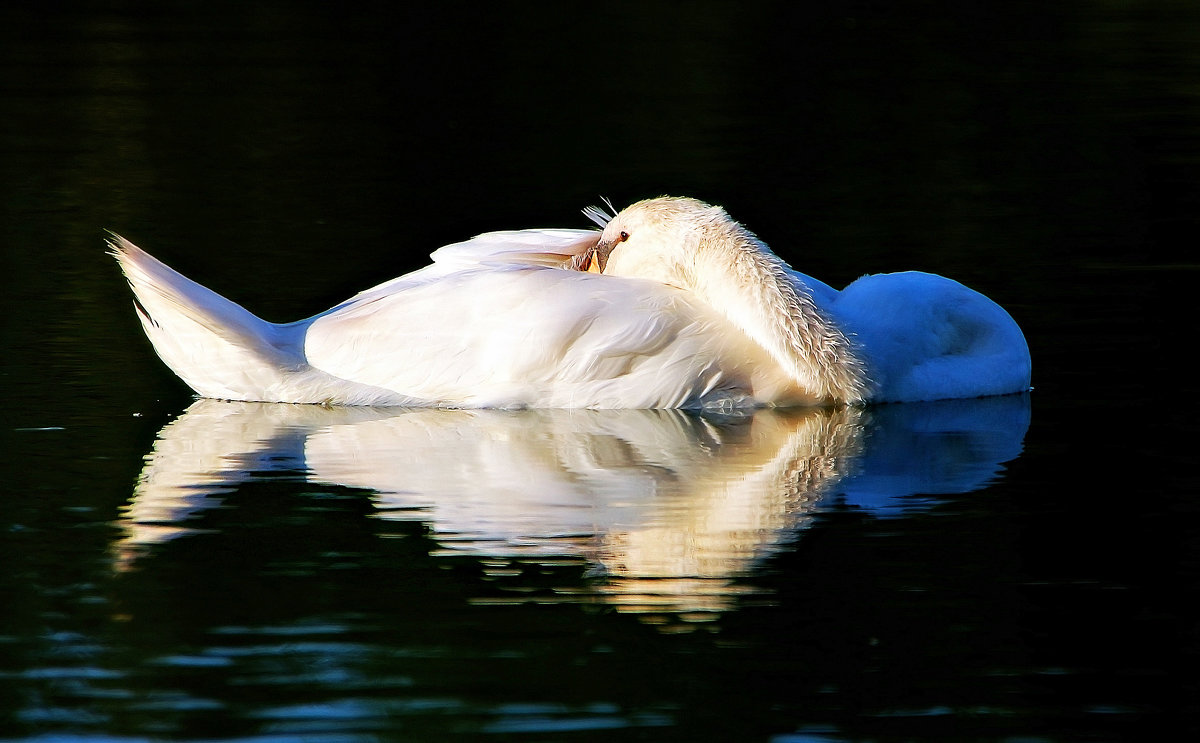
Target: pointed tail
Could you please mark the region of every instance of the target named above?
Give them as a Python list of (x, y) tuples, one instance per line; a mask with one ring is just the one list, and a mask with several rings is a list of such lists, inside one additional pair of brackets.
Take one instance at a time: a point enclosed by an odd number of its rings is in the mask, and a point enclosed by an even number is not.
[(135, 295), (135, 306), (144, 329), (157, 353), (170, 368), (201, 396), (237, 400), (272, 401), (288, 377), (304, 365), (303, 355), (289, 328), (264, 321), (240, 306), (180, 274), (122, 237), (110, 233), (109, 251), (117, 260)]

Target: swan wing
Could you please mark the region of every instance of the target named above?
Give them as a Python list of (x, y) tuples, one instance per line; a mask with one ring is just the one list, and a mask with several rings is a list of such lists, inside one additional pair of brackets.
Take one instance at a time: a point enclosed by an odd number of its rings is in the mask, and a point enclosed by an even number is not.
[(516, 263), (473, 267), (444, 275), (433, 281), (396, 286), (312, 319), (305, 330), (304, 351), (308, 364), (330, 375), (404, 396), (401, 404), (444, 405), (471, 407), (678, 407), (696, 403), (714, 395), (734, 395), (754, 388), (755, 365), (770, 364), (745, 336), (681, 290), (646, 280), (628, 279)]
[(570, 267), (572, 260), (581, 256), (597, 244), (601, 233), (596, 230), (562, 229), (524, 229), (484, 233), (466, 241), (445, 246), (430, 255), (435, 264), (459, 268), (476, 265), (492, 265), (505, 264), (538, 265), (563, 268)]
[(326, 313), (335, 312), (362, 301), (371, 301), (411, 287), (431, 283), (453, 274), (474, 268), (493, 266), (539, 266), (569, 269), (582, 267), (584, 257), (600, 238), (597, 230), (562, 229), (527, 229), (483, 233), (469, 240), (444, 246), (431, 254), (432, 264), (362, 291)]

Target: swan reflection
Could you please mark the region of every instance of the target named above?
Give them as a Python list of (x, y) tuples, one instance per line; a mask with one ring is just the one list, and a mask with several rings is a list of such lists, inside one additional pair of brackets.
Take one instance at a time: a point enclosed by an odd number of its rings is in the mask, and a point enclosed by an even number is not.
[(804, 527), (821, 503), (851, 504), (886, 515), (901, 507), (903, 495), (966, 492), (986, 485), (1019, 450), (1029, 419), (1028, 396), (862, 408), (763, 410), (740, 417), (715, 418), (669, 410), (473, 410), (336, 408), (200, 400), (162, 429), (122, 517), (116, 564), (124, 570), (157, 543), (202, 531), (204, 513), (244, 481), (269, 476), (366, 489), (380, 518), (421, 521), (444, 554), (471, 555), (488, 562), (574, 559), (585, 562), (596, 579), (585, 587), (563, 588), (564, 600), (602, 600), (630, 612), (716, 612), (730, 607), (744, 586), (737, 582)]

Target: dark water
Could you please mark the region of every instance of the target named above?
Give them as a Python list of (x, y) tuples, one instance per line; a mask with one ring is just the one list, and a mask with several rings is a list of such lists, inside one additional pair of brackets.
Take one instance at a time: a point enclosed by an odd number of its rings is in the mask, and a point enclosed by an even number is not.
[[(1193, 280), (1200, 205), (1200, 15), (1190, 3), (941, 4), (835, 3), (815, 12), (788, 4), (605, 4), (582, 13), (521, 5), (425, 10), (97, 2), (0, 11), (0, 283), (4, 466), (0, 499), (0, 738), (59, 740), (358, 740), (1081, 741), (1178, 739), (1200, 726), (1197, 503)], [(617, 205), (665, 191), (720, 202), (801, 270), (840, 286), (863, 272), (916, 268), (952, 275), (998, 299), (1024, 326), (1034, 355), (1034, 393), (1000, 400), (711, 419), (668, 413), (356, 411), (196, 402), (152, 355), (102, 238), (109, 227), (272, 320), (298, 319), (423, 262), (428, 251), (486, 229), (587, 225), (578, 209), (608, 195)]]

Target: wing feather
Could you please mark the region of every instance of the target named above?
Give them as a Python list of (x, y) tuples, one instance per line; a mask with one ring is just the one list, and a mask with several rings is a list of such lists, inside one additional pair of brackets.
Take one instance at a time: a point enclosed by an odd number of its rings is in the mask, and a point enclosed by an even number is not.
[(461, 406), (532, 407), (666, 407), (735, 389), (749, 393), (756, 368), (773, 367), (745, 336), (680, 290), (653, 282), (523, 265), (501, 265), (464, 270), (421, 284), (366, 299), (314, 319), (306, 331), (304, 351), (309, 365), (334, 376), (393, 391), (433, 404), (451, 401)]

